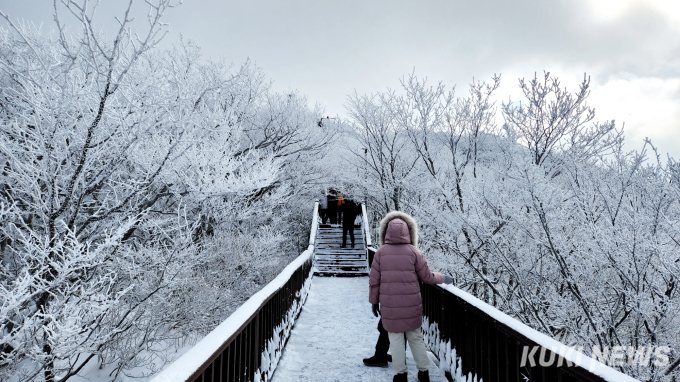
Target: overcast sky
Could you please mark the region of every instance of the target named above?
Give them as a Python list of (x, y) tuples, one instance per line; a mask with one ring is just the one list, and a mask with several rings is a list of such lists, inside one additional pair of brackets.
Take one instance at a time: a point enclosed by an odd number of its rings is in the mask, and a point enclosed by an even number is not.
[[(180, 34), (198, 44), (206, 57), (225, 57), (238, 65), (250, 56), (281, 91), (296, 90), (324, 106), (326, 115), (344, 115), (345, 97), (352, 92), (371, 93), (399, 87), (399, 78), (413, 71), (433, 82), (441, 80), (448, 85), (457, 85), (458, 95), (464, 95), (472, 79), (488, 79), (495, 73), (502, 74), (503, 83), (499, 93), (499, 98), (518, 97), (517, 79), (548, 71), (559, 77), (564, 85), (574, 90), (586, 72), (591, 78), (593, 86), (589, 104), (597, 109), (597, 120), (615, 119), (618, 124), (625, 122), (628, 149), (640, 149), (644, 138), (649, 136), (662, 152), (680, 159), (680, 0), (674, 0), (389, 0), (312, 0), (266, 1), (184, 0), (184, 4), (166, 14), (169, 31), (164, 44), (175, 42)], [(24, 19), (42, 25), (46, 32), (54, 27), (52, 0), (0, 0), (0, 9), (15, 19)], [(123, 0), (103, 0), (98, 17), (104, 27), (113, 25), (113, 14), (117, 12)], [(143, 1), (138, 0), (140, 12)]]

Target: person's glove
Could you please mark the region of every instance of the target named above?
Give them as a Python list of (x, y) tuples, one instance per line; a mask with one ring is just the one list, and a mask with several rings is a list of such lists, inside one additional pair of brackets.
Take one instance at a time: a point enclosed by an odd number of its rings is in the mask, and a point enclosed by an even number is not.
[(444, 275), (445, 277), (445, 284), (452, 284), (453, 282), (453, 281), (452, 277), (448, 275)]
[(380, 304), (372, 304), (372, 311), (375, 317), (378, 317), (380, 312), (379, 305)]

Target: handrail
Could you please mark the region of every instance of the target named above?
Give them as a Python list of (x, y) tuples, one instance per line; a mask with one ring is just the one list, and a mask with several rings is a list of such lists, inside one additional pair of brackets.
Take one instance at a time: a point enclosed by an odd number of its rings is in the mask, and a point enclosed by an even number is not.
[(372, 246), (372, 242), (371, 238), (370, 229), (368, 222), (368, 217), (365, 204), (363, 203), (361, 204), (362, 210), (362, 216), (363, 226), (362, 228), (364, 233), (366, 246), (366, 252), (367, 266), (369, 273), (371, 268), (373, 259), (377, 249)]
[(597, 361), (533, 329), (471, 295), (453, 286), (421, 284), (423, 307), (423, 333), (427, 345), (438, 358), (448, 380), (452, 381), (465, 380), (468, 376), (485, 381), (512, 381), (551, 382), (555, 381), (586, 382), (640, 382), (635, 379)]
[(366, 207), (364, 203), (361, 204), (362, 210), (363, 223), (363, 227), (365, 238), (366, 247), (372, 246), (372, 242), (370, 234), (370, 231), (368, 223), (368, 219), (366, 209)]
[(311, 228), (310, 233), (309, 245), (312, 246), (315, 244), (315, 239), (318, 231), (319, 207), (319, 202), (315, 202)]
[(301, 255), (283, 269), (281, 273), (261, 290), (248, 299), (243, 305), (187, 352), (153, 378), (151, 382), (168, 382), (223, 381), (246, 381), (263, 382), (270, 379), (278, 362), (295, 320), (299, 314), (307, 296), (313, 275), (312, 268), (312, 258), (318, 220), (318, 203), (315, 203), (309, 246)]
[(375, 254), (377, 251), (377, 249), (373, 247), (366, 247), (368, 265), (369, 273), (372, 266), (372, 264)]

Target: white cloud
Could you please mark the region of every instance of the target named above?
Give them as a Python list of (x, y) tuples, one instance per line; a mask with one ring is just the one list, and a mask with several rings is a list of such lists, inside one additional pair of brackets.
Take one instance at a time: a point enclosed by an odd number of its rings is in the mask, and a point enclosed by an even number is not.
[(588, 0), (587, 3), (594, 15), (602, 19), (611, 20), (618, 18), (629, 12), (634, 11), (635, 8), (648, 7), (653, 9), (661, 13), (670, 20), (675, 23), (680, 22), (680, 3), (676, 0)]
[(648, 137), (659, 149), (663, 157), (667, 153), (676, 158), (680, 158), (680, 79), (674, 78), (640, 77), (629, 74), (611, 76), (603, 85), (594, 86), (588, 103), (597, 110), (597, 120), (608, 120), (615, 119), (619, 126), (625, 122), (626, 144), (628, 149), (641, 149), (644, 138)]
[(628, 9), (629, 9), (634, 0), (592, 0), (588, 3), (594, 12), (596, 16), (605, 19), (611, 19), (616, 18), (622, 15)]

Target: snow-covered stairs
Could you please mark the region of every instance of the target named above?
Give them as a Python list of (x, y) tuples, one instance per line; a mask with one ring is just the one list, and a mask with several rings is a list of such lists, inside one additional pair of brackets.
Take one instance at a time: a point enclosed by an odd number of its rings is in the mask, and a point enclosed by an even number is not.
[(320, 225), (317, 233), (314, 252), (314, 258), (315, 274), (319, 275), (338, 276), (363, 276), (368, 274), (366, 248), (362, 230), (359, 226), (354, 228), (355, 242), (354, 248), (351, 247), (351, 241), (348, 233), (346, 248), (342, 248), (342, 227), (338, 225)]

